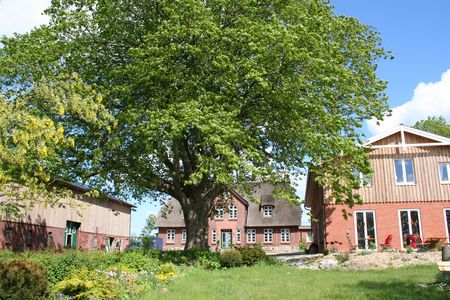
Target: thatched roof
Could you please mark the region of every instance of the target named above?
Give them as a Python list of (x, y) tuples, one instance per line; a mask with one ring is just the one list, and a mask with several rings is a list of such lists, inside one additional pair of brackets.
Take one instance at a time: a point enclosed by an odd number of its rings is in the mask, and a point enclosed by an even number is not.
[[(272, 193), (275, 187), (274, 185), (267, 183), (251, 183), (251, 196), (234, 191), (237, 195), (243, 199), (248, 209), (246, 224), (247, 227), (288, 226), (300, 226), (301, 207), (297, 205), (292, 205), (282, 199), (275, 199)], [(181, 206), (177, 200), (172, 197), (158, 213), (156, 225), (158, 227), (185, 227), (184, 217)], [(263, 205), (269, 205), (273, 206), (273, 217), (263, 217)], [(253, 199), (261, 202), (259, 203), (252, 202)]]

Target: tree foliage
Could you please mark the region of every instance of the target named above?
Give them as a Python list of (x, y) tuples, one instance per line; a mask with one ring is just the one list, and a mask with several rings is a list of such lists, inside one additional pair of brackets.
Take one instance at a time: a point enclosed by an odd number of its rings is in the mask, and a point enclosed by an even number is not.
[(442, 116), (437, 117), (435, 116), (431, 116), (433, 117), (429, 117), (425, 120), (422, 120), (415, 123), (413, 127), (417, 129), (418, 129), (439, 135), (445, 137), (450, 138), (450, 124), (447, 123), (446, 119)]
[[(131, 194), (136, 198), (163, 193), (175, 197), (182, 206), (188, 233), (187, 247), (207, 245), (205, 228), (212, 200), (228, 189), (247, 189), (245, 183), (250, 180), (286, 181), (304, 173), (307, 167), (316, 172), (319, 183), (332, 185), (335, 196), (342, 201), (353, 202), (354, 169), (368, 173), (369, 166), (365, 149), (354, 146), (362, 139), (358, 130), (364, 119), (375, 117), (381, 119), (388, 110), (384, 91), (386, 83), (375, 76), (377, 60), (388, 57), (375, 30), (354, 18), (335, 15), (331, 6), (323, 0), (276, 0), (272, 1), (184, 0), (53, 0), (49, 9), (50, 23), (27, 34), (3, 39), (0, 51), (0, 86), (7, 103), (14, 103), (38, 87), (42, 77), (53, 87), (69, 74), (75, 74), (87, 91), (75, 93), (79, 111), (63, 117), (36, 106), (39, 113), (64, 129), (64, 138), (73, 140), (74, 147), (55, 147), (55, 166), (49, 174), (69, 180), (83, 180), (117, 194)], [(70, 95), (78, 90), (70, 87), (66, 92)], [(294, 193), (291, 189), (285, 196), (292, 199)]]

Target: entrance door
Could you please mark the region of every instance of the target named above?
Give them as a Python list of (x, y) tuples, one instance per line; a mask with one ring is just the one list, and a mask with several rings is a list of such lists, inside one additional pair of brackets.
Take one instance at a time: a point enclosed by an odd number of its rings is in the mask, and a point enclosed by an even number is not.
[(225, 230), (221, 230), (221, 248), (224, 249), (230, 249), (232, 246), (232, 230), (228, 230), (229, 229)]
[(78, 231), (80, 227), (81, 224), (76, 222), (68, 221), (66, 223), (64, 246), (66, 248), (73, 248), (75, 249), (77, 245), (77, 239)]
[(371, 249), (375, 250), (377, 247), (376, 237), (375, 220), (374, 211), (359, 211), (355, 212), (356, 218), (355, 217), (356, 227), (356, 235), (357, 239), (358, 249), (367, 250)]
[(422, 234), (421, 232), (420, 217), (419, 210), (400, 210), (399, 213), (402, 237), (402, 247), (404, 248), (405, 246), (410, 244), (410, 240), (409, 236), (412, 235), (417, 241), (419, 237), (421, 242), (422, 238)]

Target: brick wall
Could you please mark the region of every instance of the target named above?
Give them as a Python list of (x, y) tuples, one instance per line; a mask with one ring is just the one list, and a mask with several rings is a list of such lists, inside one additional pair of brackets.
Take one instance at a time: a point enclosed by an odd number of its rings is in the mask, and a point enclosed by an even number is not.
[[(450, 201), (434, 202), (394, 203), (357, 205), (352, 209), (343, 205), (325, 205), (326, 216), (325, 220), (326, 228), (326, 248), (336, 247), (339, 251), (346, 251), (350, 250), (350, 244), (347, 240), (347, 234), (350, 238), (352, 245), (356, 245), (356, 238), (354, 212), (361, 210), (371, 210), (375, 212), (376, 230), (376, 242), (378, 246), (378, 250), (380, 250), (379, 244), (383, 243), (388, 235), (392, 235), (392, 248), (401, 249), (401, 238), (399, 216), (399, 210), (404, 209), (418, 209), (420, 213), (420, 217), (422, 232), (422, 238), (426, 240), (432, 237), (447, 237), (447, 231), (445, 223), (444, 208), (450, 208)], [(343, 216), (347, 213), (347, 219)]]

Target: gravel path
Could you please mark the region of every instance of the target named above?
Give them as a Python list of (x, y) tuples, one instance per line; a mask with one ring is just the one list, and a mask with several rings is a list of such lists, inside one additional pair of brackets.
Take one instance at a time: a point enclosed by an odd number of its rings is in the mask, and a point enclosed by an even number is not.
[(321, 254), (309, 255), (292, 255), (286, 256), (280, 255), (276, 258), (300, 268), (315, 269), (331, 269), (335, 268), (348, 269), (380, 269), (393, 267), (396, 268), (414, 265), (429, 264), (434, 264), (441, 260), (441, 252), (437, 251), (431, 251), (429, 252), (415, 252), (411, 253), (401, 252), (366, 252), (347, 254), (338, 253), (325, 256)]

